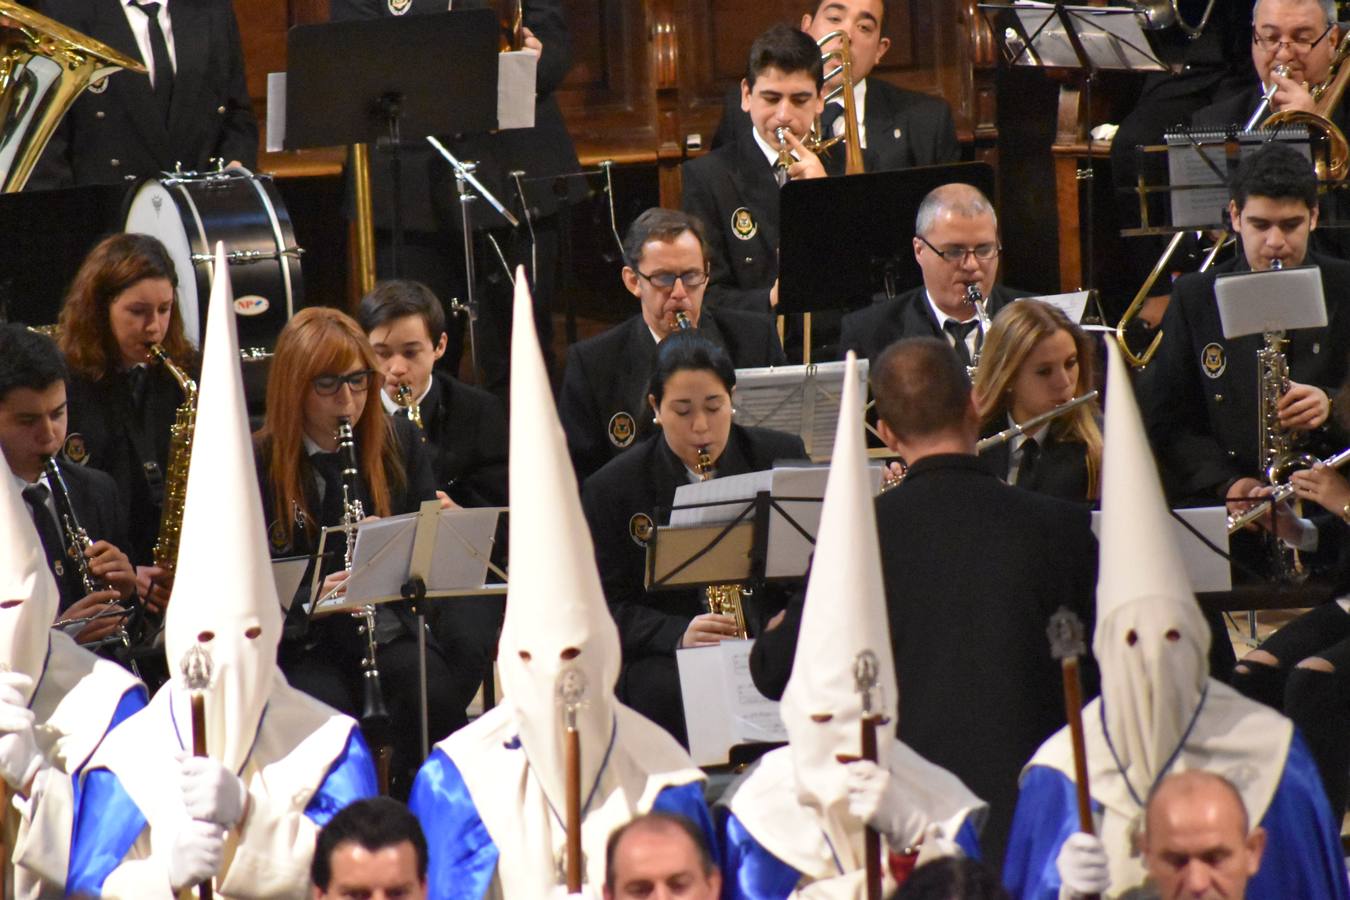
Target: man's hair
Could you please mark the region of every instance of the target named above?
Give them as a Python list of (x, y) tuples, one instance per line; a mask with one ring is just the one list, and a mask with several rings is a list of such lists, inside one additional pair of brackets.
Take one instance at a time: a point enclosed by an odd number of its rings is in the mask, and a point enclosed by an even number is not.
[(653, 811), (636, 817), (612, 832), (607, 841), (606, 852), (605, 886), (611, 889), (615, 888), (615, 861), (619, 845), (628, 833), (638, 830), (648, 830), (657, 831), (674, 829), (684, 833), (693, 844), (698, 855), (701, 870), (705, 876), (711, 876), (715, 868), (715, 863), (705, 835), (693, 821), (682, 815), (658, 811)]
[(1144, 822), (1146, 827), (1157, 796), (1165, 790), (1178, 790), (1173, 787), (1179, 779), (1187, 783), (1179, 790), (1190, 791), (1199, 785), (1192, 785), (1191, 782), (1208, 782), (1229, 795), (1241, 813), (1241, 832), (1244, 836), (1248, 834), (1250, 827), (1250, 821), (1245, 801), (1235, 785), (1227, 778), (1217, 773), (1205, 770), (1190, 770), (1172, 774), (1158, 780), (1151, 789), (1147, 797)]
[[(813, 19), (820, 15), (821, 10), (827, 3), (834, 2), (834, 0), (818, 0), (813, 7), (813, 11), (808, 10), (808, 13)], [(884, 27), (886, 15), (886, 9), (887, 5), (886, 0), (880, 0), (879, 4), (881, 8), (878, 18), (878, 29)]]
[(66, 365), (55, 343), (51, 339), (20, 324), (0, 323), (0, 402), (4, 401), (10, 392), (18, 388), (42, 391), (59, 381), (64, 383), (68, 377)]
[(922, 200), (916, 215), (915, 233), (920, 236), (928, 234), (933, 227), (939, 215), (945, 211), (964, 217), (971, 218), (987, 214), (993, 217), (997, 229), (997, 215), (993, 205), (978, 188), (962, 183), (949, 183), (933, 189)]
[(805, 71), (813, 80), (818, 92), (824, 83), (821, 51), (809, 35), (792, 26), (780, 23), (772, 26), (757, 37), (750, 48), (746, 79), (748, 85), (752, 90), (758, 76), (767, 69), (775, 68), (787, 75)]
[(1278, 141), (1272, 141), (1263, 145), (1244, 159), (1237, 168), (1230, 185), (1230, 196), (1239, 211), (1243, 209), (1249, 197), (1256, 196), (1279, 200), (1299, 200), (1311, 210), (1316, 208), (1318, 186), (1315, 171), (1309, 160), (1292, 147)]
[(962, 857), (944, 857), (915, 868), (895, 896), (895, 900), (1006, 900), (1009, 896), (996, 875), (989, 867), (978, 861)]
[[(1335, 0), (1307, 0), (1307, 2), (1312, 3), (1320, 7), (1324, 14), (1325, 25), (1336, 24), (1338, 17)], [(1255, 0), (1252, 7), (1252, 18), (1254, 24), (1256, 16), (1261, 0)]]
[(635, 269), (641, 261), (645, 245), (650, 241), (673, 242), (687, 232), (692, 232), (698, 240), (706, 268), (710, 260), (710, 249), (707, 241), (705, 226), (698, 217), (681, 210), (654, 207), (646, 210), (635, 219), (626, 231), (622, 246), (625, 264)]
[(903, 439), (933, 435), (959, 428), (967, 414), (971, 385), (965, 368), (950, 345), (943, 338), (904, 338), (892, 344), (880, 354), (870, 378), (879, 416), (897, 436)]
[(375, 329), (397, 319), (412, 315), (420, 316), (426, 326), (431, 343), (435, 345), (446, 330), (446, 319), (442, 304), (431, 289), (421, 282), (409, 280), (387, 280), (379, 283), (361, 300), (357, 317), (362, 329), (367, 335)]
[(352, 803), (337, 813), (318, 834), (311, 867), (311, 881), (323, 891), (327, 891), (331, 878), (331, 855), (343, 843), (352, 842), (369, 851), (376, 851), (411, 841), (416, 853), (419, 880), (425, 881), (428, 856), (427, 844), (418, 820), (402, 803), (387, 797), (373, 797)]

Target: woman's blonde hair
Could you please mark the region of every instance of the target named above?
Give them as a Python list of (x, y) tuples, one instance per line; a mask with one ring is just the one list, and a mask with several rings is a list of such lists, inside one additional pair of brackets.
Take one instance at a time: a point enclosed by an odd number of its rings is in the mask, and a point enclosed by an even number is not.
[[(1061, 331), (1067, 332), (1073, 339), (1078, 357), (1079, 369), (1074, 395), (1080, 396), (1094, 388), (1093, 347), (1087, 335), (1058, 308), (1036, 300), (1025, 299), (1009, 304), (996, 314), (982, 347), (974, 389), (982, 427), (1004, 422), (1011, 411), (1013, 385), (1021, 368), (1034, 349), (1044, 340)], [(1102, 452), (1102, 436), (1098, 420), (1099, 408), (1096, 403), (1087, 403), (1051, 421), (1049, 434), (1056, 440), (1081, 443), (1085, 446), (1088, 477), (1088, 499), (1097, 499)]]

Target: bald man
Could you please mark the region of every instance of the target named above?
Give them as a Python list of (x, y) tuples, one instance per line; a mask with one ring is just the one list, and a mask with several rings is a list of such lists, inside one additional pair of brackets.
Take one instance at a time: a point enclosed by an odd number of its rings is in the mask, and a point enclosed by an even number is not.
[(635, 898), (687, 898), (691, 900), (716, 900), (721, 892), (721, 877), (704, 835), (694, 823), (682, 816), (660, 812), (651, 812), (636, 818), (615, 831), (608, 839), (605, 882), (603, 893), (605, 900), (631, 900)]
[(1177, 898), (1243, 898), (1248, 880), (1258, 872), (1266, 840), (1265, 830), (1259, 826), (1249, 830), (1248, 815), (1240, 795), (1227, 778), (1200, 770), (1191, 770), (1166, 777), (1156, 787), (1148, 802), (1142, 850), (1150, 879), (1162, 900)]

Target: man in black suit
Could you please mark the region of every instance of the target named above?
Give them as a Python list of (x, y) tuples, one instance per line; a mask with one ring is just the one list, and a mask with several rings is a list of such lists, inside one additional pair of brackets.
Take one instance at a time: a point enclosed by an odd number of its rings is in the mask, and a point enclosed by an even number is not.
[(1028, 293), (995, 284), (1001, 248), (996, 214), (992, 203), (975, 187), (957, 182), (935, 188), (924, 198), (917, 213), (913, 249), (923, 275), (923, 285), (844, 316), (840, 342), (841, 354), (851, 349), (861, 358), (875, 360), (888, 345), (904, 337), (944, 337), (967, 366), (976, 358), (984, 338), (977, 311), (968, 298), (968, 285), (976, 285), (986, 300), (986, 313), (991, 319), (1004, 305)]
[[(560, 274), (560, 210), (581, 198), (585, 188), (575, 179), (561, 178), (581, 169), (555, 94), (571, 66), (570, 40), (561, 0), (522, 0), (524, 49), (538, 54), (534, 127), (441, 139), (459, 160), (477, 163), (476, 177), (522, 221), (514, 230), (483, 200), (470, 205), (476, 240), (476, 291), (481, 313), (477, 326), (479, 360), (488, 389), (505, 400), (508, 381), (512, 284), (487, 236), (494, 237), (512, 267), (523, 263), (530, 278), (536, 323), (548, 366), (552, 367), (552, 301)], [(452, 168), (419, 136), (406, 135), (402, 156), (400, 201), (404, 238), (398, 273), (393, 271), (392, 236), (394, 193), (387, 154), (377, 147), (371, 156), (371, 173), (379, 276), (420, 280), (444, 301), (466, 301), (461, 205)], [(443, 13), (450, 7), (446, 0), (329, 0), (332, 21)], [(457, 372), (462, 350), (462, 324), (452, 323), (447, 352), (438, 367)], [(454, 10), (487, 6), (482, 0), (456, 0)], [(510, 174), (523, 172), (519, 182)]]
[(1328, 320), (1326, 327), (1290, 331), (1285, 352), (1291, 385), (1278, 401), (1279, 426), (1309, 439), (1308, 449), (1321, 455), (1346, 443), (1330, 418), (1331, 397), (1345, 381), (1350, 350), (1350, 312), (1343, 299), (1350, 294), (1350, 263), (1308, 252), (1308, 240), (1318, 221), (1316, 178), (1309, 163), (1293, 148), (1272, 142), (1245, 159), (1232, 181), (1229, 214), (1241, 241), (1241, 255), (1204, 273), (1189, 274), (1178, 279), (1162, 323), (1163, 339), (1157, 354), (1138, 383), (1140, 406), (1170, 496), (1178, 501), (1211, 503), (1229, 497), (1230, 512), (1244, 509), (1247, 496), (1264, 484), (1258, 453), (1257, 351), (1265, 344), (1260, 334), (1228, 340), (1224, 336), (1214, 292), (1216, 277), (1229, 271), (1266, 271), (1277, 258), (1285, 268), (1308, 264), (1320, 267)]
[(40, 12), (146, 64), (150, 76), (119, 72), (85, 90), (63, 119), (28, 185), (35, 189), (81, 184), (113, 184), (177, 169), (202, 171), (213, 167), (213, 159), (254, 168), (258, 151), (258, 131), (247, 88), (239, 29), (229, 0), (183, 0), (148, 2), (125, 0), (41, 0)]
[(783, 364), (784, 354), (776, 332), (766, 317), (736, 310), (710, 308), (704, 304), (709, 254), (701, 221), (681, 211), (653, 208), (640, 215), (629, 228), (623, 245), (627, 263), (621, 273), (625, 288), (640, 301), (640, 312), (607, 332), (573, 345), (569, 350), (559, 402), (560, 415), (579, 480), (583, 480), (603, 464), (652, 432), (647, 401), (649, 379), (655, 366), (658, 341), (680, 328), (676, 313), (682, 313), (692, 327), (725, 349), (738, 369)]
[[(682, 207), (703, 221), (712, 247), (708, 304), (720, 308), (768, 314), (778, 301), (779, 187), (789, 179), (826, 177), (822, 161), (801, 143), (821, 107), (822, 63), (814, 42), (803, 33), (784, 24), (767, 29), (751, 46), (746, 78), (741, 83), (741, 107), (751, 121), (744, 138), (684, 164)], [(783, 129), (786, 142), (778, 140), (778, 129)]]
[[(1051, 657), (1045, 629), (1049, 618), (1061, 605), (1075, 612), (1091, 631), (1097, 553), (1087, 508), (1003, 484), (973, 452), (980, 426), (964, 367), (946, 342), (929, 337), (906, 339), (886, 349), (872, 370), (871, 381), (880, 416), (879, 430), (890, 448), (910, 463), (904, 482), (878, 498), (876, 511), (886, 593), (901, 700), (898, 736), (930, 761), (951, 771), (990, 805), (990, 818), (980, 838), (985, 860), (1000, 862), (1016, 801), (1019, 770), (1042, 741), (1065, 723), (1059, 664)], [(790, 673), (801, 609), (800, 596), (789, 608), (782, 624), (758, 638), (751, 657), (752, 677), (766, 696), (779, 697)], [(1088, 666), (1085, 697), (1095, 690), (1095, 668)]]
[[(136, 599), (136, 578), (128, 557), (117, 547), (125, 545), (124, 510), (111, 477), (101, 471), (66, 463), (58, 457), (66, 435), (66, 371), (62, 357), (51, 340), (20, 325), (0, 323), (0, 449), (8, 466), (6, 473), (21, 488), (60, 594), (58, 621), (80, 619), (115, 608), (118, 603)], [(83, 551), (91, 576), (109, 587), (86, 591), (73, 557), (69, 555), (70, 539), (62, 524), (63, 501), (56, 495), (61, 489), (43, 469), (47, 459), (55, 457), (75, 520), (93, 542)], [(83, 626), (74, 636), (82, 643), (96, 642), (114, 632), (124, 617), (108, 616)]]
[[(803, 14), (800, 28), (815, 41), (836, 30), (845, 30), (850, 37), (856, 106), (860, 119), (860, 133), (866, 171), (872, 172), (957, 162), (961, 156), (949, 105), (941, 98), (896, 87), (884, 81), (867, 77), (890, 47), (890, 39), (883, 36), (885, 8), (884, 0), (820, 0), (813, 13)], [(738, 88), (728, 92), (721, 121), (712, 142), (713, 149), (750, 135), (750, 119), (740, 108)], [(833, 135), (843, 134), (843, 95), (827, 104), (821, 118)], [(832, 151), (825, 165), (832, 175), (842, 171), (843, 152)], [(827, 92), (836, 86), (837, 79), (826, 84)]]

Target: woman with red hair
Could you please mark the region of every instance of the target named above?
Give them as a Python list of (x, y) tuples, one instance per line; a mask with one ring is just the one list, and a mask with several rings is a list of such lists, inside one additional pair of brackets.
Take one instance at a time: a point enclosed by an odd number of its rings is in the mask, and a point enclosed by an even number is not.
[[(356, 321), (334, 308), (310, 307), (296, 314), (278, 336), (268, 383), (265, 424), (255, 436), (255, 450), (270, 548), (274, 557), (316, 554), (322, 528), (342, 523), (343, 505), (337, 431), (342, 420), (351, 422), (359, 469), (356, 492), (367, 516), (381, 517), (417, 511), (422, 501), (437, 497), (431, 463), (411, 422), (387, 415), (376, 395), (382, 380), (374, 352)], [(313, 571), (308, 571), (290, 608), (278, 660), (290, 684), (357, 718), (363, 707), (363, 661), (368, 646), (358, 618), (344, 612), (309, 620), (299, 599), (307, 599)], [(392, 742), (394, 753), (392, 774), (395, 793), (405, 794), (421, 761), (417, 619), (399, 604), (380, 605), (376, 613), (377, 663), (391, 726), (387, 734), (366, 734), (373, 746)], [(427, 657), (431, 741), (440, 740), (465, 722), (464, 710), (454, 708), (449, 685), (453, 675), (439, 646), (429, 636)], [(324, 544), (324, 556), (316, 561), (324, 580), (321, 595), (342, 591), (345, 539), (333, 533)]]

